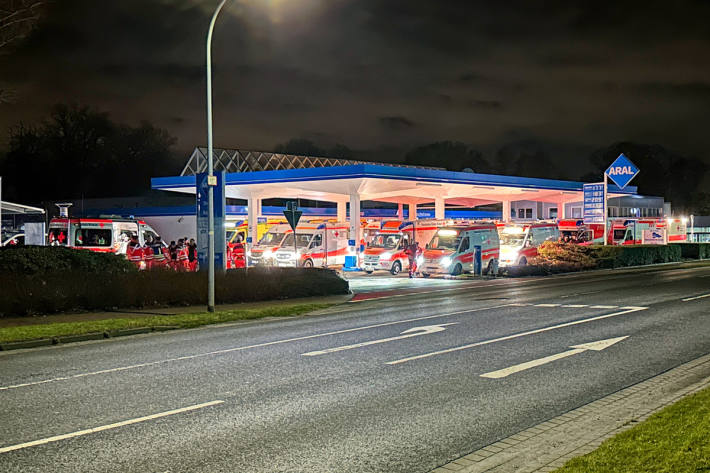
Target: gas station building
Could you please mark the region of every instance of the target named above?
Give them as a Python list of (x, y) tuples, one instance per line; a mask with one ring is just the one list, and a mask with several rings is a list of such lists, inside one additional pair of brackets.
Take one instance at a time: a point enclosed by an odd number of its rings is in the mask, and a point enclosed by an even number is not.
[[(226, 170), (225, 188), (226, 198), (246, 200), (246, 216), (249, 223), (251, 241), (256, 242), (257, 219), (264, 214), (262, 203), (265, 199), (305, 199), (335, 203), (337, 220), (350, 223), (350, 239), (360, 240), (361, 203), (365, 201), (382, 202), (397, 205), (397, 218), (415, 220), (421, 207), (433, 207), (433, 218), (444, 219), (453, 210), (495, 205), (500, 207), (502, 221), (528, 221), (542, 219), (580, 218), (583, 198), (583, 182), (447, 171), (442, 169), (401, 166), (334, 159), (225, 150), (215, 150), (215, 170)], [(205, 151), (198, 147), (180, 176), (152, 178), (152, 188), (166, 191), (195, 194), (196, 173), (203, 172), (206, 166)], [(608, 185), (609, 201), (646, 202), (647, 198), (637, 195), (637, 188), (631, 185), (621, 189), (614, 185)], [(659, 213), (663, 214), (663, 205), (642, 213)]]

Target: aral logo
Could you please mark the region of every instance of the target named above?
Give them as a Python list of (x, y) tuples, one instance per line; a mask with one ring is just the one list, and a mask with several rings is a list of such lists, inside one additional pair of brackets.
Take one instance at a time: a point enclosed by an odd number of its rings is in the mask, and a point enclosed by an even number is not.
[(626, 156), (622, 153), (606, 171), (606, 175), (620, 188), (622, 189), (638, 174), (639, 170)]
[(610, 167), (608, 173), (610, 176), (613, 175), (622, 175), (626, 174), (630, 175), (634, 175), (635, 173), (631, 166), (618, 166), (616, 167)]

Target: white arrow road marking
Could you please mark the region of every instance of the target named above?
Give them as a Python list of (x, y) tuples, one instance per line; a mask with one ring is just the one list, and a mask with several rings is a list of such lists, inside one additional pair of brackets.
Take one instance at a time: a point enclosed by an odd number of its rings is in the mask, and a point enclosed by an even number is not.
[(686, 298), (682, 299), (683, 302), (686, 302), (704, 298), (709, 297), (710, 297), (710, 294), (704, 294), (698, 296)]
[(59, 441), (100, 432), (138, 423), (195, 410), (224, 403), (221, 399), (208, 402), (146, 416), (127, 420), (110, 424), (46, 438), (0, 448), (0, 454), (31, 447)]
[(623, 336), (579, 345), (571, 346), (571, 350), (523, 363), (499, 370), (479, 375), (482, 377), (496, 379), (503, 378), (516, 373), (535, 367), (543, 365), (548, 363), (584, 352), (589, 350), (600, 351), (629, 337)]
[(418, 355), (388, 362), (385, 364), (394, 365), (416, 360), (463, 350), (485, 345), (513, 339), (535, 334), (542, 333), (561, 328), (582, 324), (648, 309), (648, 307), (640, 307), (630, 306), (628, 307), (623, 307), (621, 311), (565, 323), (514, 334), (498, 338), (486, 340), (470, 344)]
[(304, 353), (301, 355), (306, 356), (314, 356), (337, 352), (352, 349), (404, 339), (431, 334), (444, 331), (446, 326), (457, 324), (455, 323), (448, 323), (444, 324), (432, 325), (426, 326), (414, 327), (404, 331), (398, 336), (364, 342), (321, 350)]

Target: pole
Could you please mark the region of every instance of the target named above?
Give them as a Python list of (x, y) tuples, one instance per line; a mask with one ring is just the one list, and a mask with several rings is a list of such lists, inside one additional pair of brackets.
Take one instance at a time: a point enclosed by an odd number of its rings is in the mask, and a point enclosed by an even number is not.
[(3, 243), (2, 226), (2, 178), (0, 175), (0, 245), (1, 247)]
[(215, 312), (215, 261), (214, 192), (213, 143), (212, 120), (212, 84), (211, 61), (211, 45), (214, 26), (217, 18), (226, 1), (227, 0), (221, 0), (212, 17), (208, 31), (206, 45), (206, 72), (207, 94), (207, 121), (208, 143), (208, 256), (208, 312)]
[(604, 245), (607, 245), (608, 235), (608, 221), (607, 198), (607, 189), (608, 177), (605, 171), (604, 173), (603, 188), (603, 196), (604, 204), (603, 208), (604, 224)]

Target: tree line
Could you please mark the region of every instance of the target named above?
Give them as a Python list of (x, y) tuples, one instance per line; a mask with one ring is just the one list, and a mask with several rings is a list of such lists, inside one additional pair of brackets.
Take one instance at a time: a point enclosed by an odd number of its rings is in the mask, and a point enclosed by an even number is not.
[[(0, 174), (3, 178), (3, 199), (30, 204), (60, 199), (133, 196), (145, 193), (150, 188), (150, 177), (177, 174), (183, 162), (174, 149), (176, 139), (165, 130), (146, 122), (134, 127), (116, 123), (107, 114), (88, 107), (73, 105), (56, 105), (46, 120), (35, 126), (18, 126), (10, 131), (8, 151), (0, 156)], [(701, 187), (709, 166), (699, 159), (675, 153), (658, 145), (619, 142), (599, 149), (586, 158), (590, 165), (579, 165), (593, 172), (575, 177), (586, 182), (600, 181), (603, 172), (620, 153), (626, 154), (642, 171), (633, 182), (642, 194), (661, 196), (672, 202), (676, 212), (710, 215), (710, 194)], [(410, 165), (441, 167), (448, 170), (545, 178), (562, 178), (559, 168), (542, 145), (534, 141), (520, 141), (503, 146), (489, 159), (472, 146), (458, 141), (441, 141), (417, 147), (404, 154), (404, 163)], [(276, 153), (357, 159), (359, 154), (341, 143), (325, 149), (306, 139), (292, 139), (273, 148)]]

